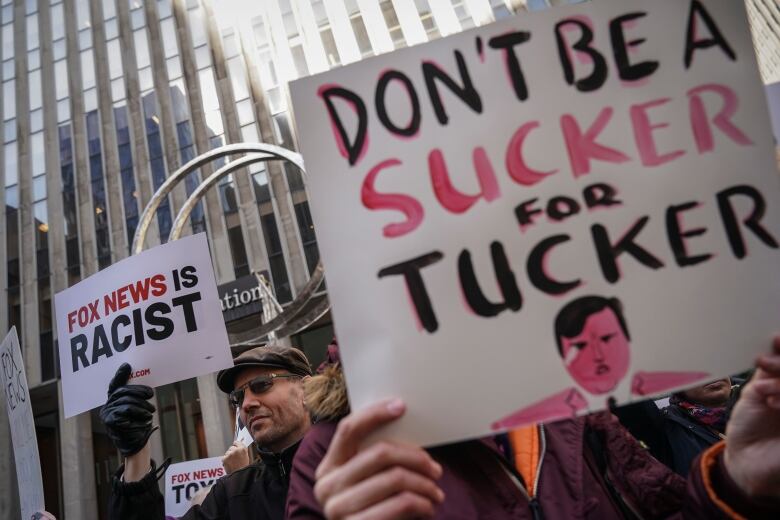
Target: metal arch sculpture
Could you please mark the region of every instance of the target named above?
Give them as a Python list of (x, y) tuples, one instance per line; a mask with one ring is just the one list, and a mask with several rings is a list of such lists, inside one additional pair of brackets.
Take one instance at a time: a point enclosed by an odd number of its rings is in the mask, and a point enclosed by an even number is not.
[[(206, 192), (222, 178), (234, 171), (257, 162), (265, 162), (275, 160), (282, 160), (290, 162), (306, 175), (301, 155), (279, 146), (260, 143), (229, 144), (212, 150), (191, 160), (169, 176), (151, 198), (140, 218), (131, 249), (133, 254), (140, 253), (143, 249), (147, 233), (156, 212), (167, 195), (192, 171), (216, 159), (235, 154), (249, 154), (226, 164), (202, 181), (185, 202), (175, 218), (168, 239), (169, 241), (179, 239), (187, 220), (199, 201), (205, 196)], [(330, 307), (327, 297), (318, 302), (304, 316), (298, 316), (311, 299), (323, 280), (324, 271), (320, 260), (306, 284), (298, 293), (295, 299), (279, 314), (254, 331), (257, 337), (231, 345), (234, 349), (256, 344), (270, 332), (277, 331), (280, 336), (286, 336), (302, 330), (325, 314)]]

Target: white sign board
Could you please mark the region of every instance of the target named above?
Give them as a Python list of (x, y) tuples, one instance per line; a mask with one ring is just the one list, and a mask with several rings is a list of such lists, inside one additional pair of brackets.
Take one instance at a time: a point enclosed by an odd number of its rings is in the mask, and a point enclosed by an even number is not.
[(11, 434), (20, 500), (22, 519), (31, 518), (35, 512), (45, 510), (41, 471), (36, 434), (24, 364), (15, 327), (13, 327), (0, 345), (0, 370)]
[(108, 384), (119, 366), (126, 361), (134, 369), (131, 378), (134, 383), (157, 386), (209, 373), (232, 366), (232, 359), (219, 301), (205, 234), (198, 234), (156, 247), (116, 263), (55, 296), (59, 351), (65, 416), (69, 417), (96, 407), (105, 403)]
[(218, 479), (226, 474), (220, 456), (192, 461), (189, 461), (170, 465), (165, 474), (165, 511), (166, 517), (182, 517), (192, 505), (191, 498), (202, 489), (213, 485)]
[(382, 434), (427, 445), (478, 436), (530, 422), (565, 417), (604, 407), (609, 397), (624, 403), (744, 369), (769, 346), (780, 306), (779, 250), (780, 192), (764, 90), (760, 81), (743, 2), (729, 0), (660, 2), (603, 0), (527, 14), (295, 81), (290, 88), (301, 149), (306, 163), (314, 217), (353, 409), (393, 396), (405, 399), (409, 411)]

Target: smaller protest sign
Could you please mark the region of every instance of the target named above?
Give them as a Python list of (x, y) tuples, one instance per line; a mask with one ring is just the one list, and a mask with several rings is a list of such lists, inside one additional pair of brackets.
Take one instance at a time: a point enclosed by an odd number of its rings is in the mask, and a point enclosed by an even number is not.
[(22, 518), (31, 518), (35, 512), (44, 510), (44, 499), (39, 456), (31, 404), (22, 355), (15, 327), (12, 327), (0, 346), (0, 376), (5, 395), (15, 462)]
[(62, 379), (64, 416), (69, 417), (105, 403), (107, 385), (119, 366), (127, 361), (134, 368), (131, 377), (134, 383), (158, 386), (209, 373), (232, 365), (232, 358), (222, 314), (205, 234), (197, 234), (154, 248), (119, 262), (56, 295), (55, 302)]
[(191, 506), (191, 499), (202, 489), (212, 486), (218, 479), (226, 474), (222, 464), (221, 457), (208, 458), (169, 465), (165, 475), (165, 516), (178, 517), (184, 515)]

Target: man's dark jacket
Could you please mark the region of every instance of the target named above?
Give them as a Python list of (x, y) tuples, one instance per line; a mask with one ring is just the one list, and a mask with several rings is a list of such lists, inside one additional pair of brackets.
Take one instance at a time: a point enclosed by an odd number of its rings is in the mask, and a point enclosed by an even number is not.
[[(188, 520), (281, 520), (285, 518), (285, 506), (293, 458), (300, 442), (277, 454), (261, 452), (261, 460), (218, 480), (206, 497), (202, 504), (191, 507), (182, 518)], [(160, 468), (155, 468), (140, 481), (127, 483), (120, 480), (125, 467), (120, 467), (114, 476), (112, 493), (109, 505), (109, 517), (113, 520), (164, 520), (164, 499), (159, 489), (157, 480), (162, 476), (167, 465)]]

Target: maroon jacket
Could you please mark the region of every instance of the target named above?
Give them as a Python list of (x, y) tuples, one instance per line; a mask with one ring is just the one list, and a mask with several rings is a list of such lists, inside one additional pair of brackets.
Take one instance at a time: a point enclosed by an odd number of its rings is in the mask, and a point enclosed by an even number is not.
[[(696, 461), (687, 482), (650, 456), (619, 423), (610, 419), (610, 414), (599, 414), (585, 418), (562, 421), (543, 426), (544, 448), (536, 489), (538, 495), (531, 500), (509, 475), (512, 470), (491, 440), (461, 442), (428, 450), (444, 471), (439, 483), (447, 498), (437, 509), (436, 519), (541, 519), (682, 518), (702, 519), (735, 518), (735, 511), (747, 518), (780, 518), (777, 504), (757, 504), (746, 499), (724, 471), (720, 455), (705, 454), (707, 465)], [(325, 518), (314, 494), (315, 472), (335, 432), (336, 423), (316, 424), (302, 442), (294, 461), (287, 501), (287, 517), (291, 519), (314, 519)]]

